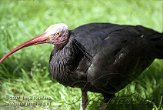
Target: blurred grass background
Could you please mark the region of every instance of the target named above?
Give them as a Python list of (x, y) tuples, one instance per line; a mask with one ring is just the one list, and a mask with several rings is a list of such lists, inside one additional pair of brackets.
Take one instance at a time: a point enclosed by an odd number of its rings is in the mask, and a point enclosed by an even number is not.
[[(163, 0), (100, 0), (93, 0), (89, 1), (83, 0), (17, 0), (0, 0), (0, 57), (4, 56), (11, 49), (21, 43), (37, 35), (44, 32), (47, 27), (52, 24), (62, 22), (68, 25), (71, 30), (78, 26), (92, 22), (108, 22), (121, 24), (142, 25), (156, 30), (162, 33), (163, 29)], [(7, 100), (6, 98), (14, 96), (27, 97), (34, 96), (39, 97), (43, 96), (52, 98), (49, 100), (29, 100), (29, 102), (51, 102), (50, 106), (9, 106), (9, 110), (13, 108), (24, 110), (29, 108), (36, 110), (46, 109), (51, 110), (77, 110), (79, 107), (81, 96), (80, 90), (76, 88), (74, 89), (67, 87), (65, 87), (52, 80), (48, 72), (48, 64), (49, 56), (54, 46), (48, 44), (25, 48), (24, 50), (18, 52), (9, 58), (0, 65), (0, 109), (4, 109), (8, 107), (3, 104), (6, 103), (26, 102), (26, 100), (19, 99), (11, 100), (12, 99)], [(159, 110), (163, 109), (163, 60), (156, 59), (152, 65), (147, 69), (134, 81), (125, 88), (116, 94), (116, 97), (111, 102), (108, 108), (111, 110)], [(88, 110), (98, 110), (101, 103), (102, 98), (100, 94), (89, 93), (90, 102), (89, 103)]]

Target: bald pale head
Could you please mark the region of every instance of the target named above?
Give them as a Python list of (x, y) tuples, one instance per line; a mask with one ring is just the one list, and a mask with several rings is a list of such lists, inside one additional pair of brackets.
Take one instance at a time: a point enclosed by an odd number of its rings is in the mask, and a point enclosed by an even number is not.
[(66, 24), (62, 23), (57, 23), (59, 24), (55, 24), (48, 27), (45, 32), (45, 37), (49, 37), (49, 43), (56, 45), (59, 47), (62, 47), (63, 45), (63, 44), (67, 43), (68, 39), (69, 39), (68, 32), (68, 26)]
[(62, 23), (57, 23), (59, 24), (54, 24), (48, 27), (45, 32), (47, 36), (51, 35), (52, 34), (59, 33), (63, 32), (68, 31), (68, 26), (66, 24)]

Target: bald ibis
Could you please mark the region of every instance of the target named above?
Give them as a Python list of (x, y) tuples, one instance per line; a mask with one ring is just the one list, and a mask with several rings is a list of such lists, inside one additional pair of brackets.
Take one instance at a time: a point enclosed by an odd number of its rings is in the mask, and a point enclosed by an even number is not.
[(12, 50), (1, 59), (0, 62), (1, 63), (8, 57), (15, 52), (25, 47), (39, 44), (48, 43), (55, 45), (54, 49), (51, 53), (49, 63), (50, 71), (52, 78), (56, 80), (63, 85), (73, 87), (77, 87), (81, 89), (82, 93), (82, 103), (81, 109), (84, 110), (86, 109), (88, 99), (87, 96), (87, 91), (96, 92), (102, 94), (104, 98), (104, 102), (108, 102), (114, 95), (117, 92), (123, 88), (137, 77), (145, 69), (152, 63), (155, 58), (163, 59), (163, 34), (151, 29), (144, 27), (140, 25), (135, 26), (127, 25), (122, 25), (107, 23), (92, 23), (83, 25), (78, 27), (73, 30), (69, 30), (67, 25), (62, 23), (52, 25), (42, 34), (18, 46)]

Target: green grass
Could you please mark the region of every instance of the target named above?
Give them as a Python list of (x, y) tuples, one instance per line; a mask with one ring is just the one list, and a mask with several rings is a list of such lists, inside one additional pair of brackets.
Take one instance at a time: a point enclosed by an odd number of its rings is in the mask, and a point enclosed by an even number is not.
[[(160, 32), (163, 31), (163, 19), (162, 15), (163, 11), (163, 1), (159, 0), (107, 0), (94, 0), (90, 1), (82, 0), (46, 0), (42, 1), (36, 0), (0, 0), (0, 57), (6, 54), (11, 49), (21, 43), (39, 34), (44, 32), (47, 27), (51, 24), (61, 22), (66, 23), (71, 30), (82, 24), (93, 22), (108, 22), (122, 24), (130, 24), (135, 25), (140, 24), (154, 29)], [(0, 109), (8, 108), (27, 109), (32, 108), (30, 109), (38, 110), (46, 108), (53, 110), (55, 109), (60, 110), (77, 110), (79, 107), (81, 96), (80, 90), (76, 88), (65, 87), (55, 81), (52, 81), (48, 71), (48, 58), (54, 46), (46, 44), (33, 47), (30, 47), (18, 52), (9, 58), (0, 65)], [(134, 81), (116, 94), (116, 97), (111, 101), (109, 106), (110, 110), (159, 110), (163, 109), (163, 60), (157, 60)], [(34, 100), (34, 98), (29, 101), (30, 103), (41, 102), (44, 104), (47, 102), (51, 103), (50, 106), (13, 106), (12, 103), (25, 102), (29, 102), (21, 98), (26, 97), (26, 98), (35, 97), (42, 97), (42, 96), (50, 98), (47, 100)], [(100, 94), (89, 93), (89, 98), (90, 100), (88, 110), (98, 110), (101, 103), (102, 98)], [(17, 96), (17, 99), (11, 100), (13, 96)], [(2, 106), (6, 103), (6, 104), (10, 103), (10, 106)]]

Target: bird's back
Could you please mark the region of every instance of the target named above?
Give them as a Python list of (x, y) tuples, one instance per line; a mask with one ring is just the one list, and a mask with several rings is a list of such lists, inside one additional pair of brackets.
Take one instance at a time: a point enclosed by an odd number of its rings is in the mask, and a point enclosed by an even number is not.
[[(80, 44), (84, 46), (87, 51), (93, 56), (97, 53), (103, 44), (104, 43), (111, 45), (105, 41), (107, 41), (113, 40), (108, 38), (111, 36), (117, 34), (119, 36), (123, 34), (123, 38), (122, 36), (119, 40), (119, 37), (112, 38), (117, 40), (116, 42), (120, 41), (120, 40), (129, 36), (131, 37), (131, 41), (134, 36), (141, 36), (141, 33), (136, 29), (135, 29), (136, 27), (128, 25), (120, 25), (108, 23), (92, 23), (84, 25), (83, 25), (76, 28), (72, 31), (71, 32), (71, 36), (69, 37), (72, 37), (77, 40)], [(124, 35), (127, 34), (126, 36)]]

